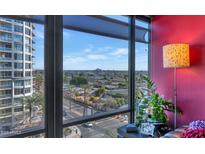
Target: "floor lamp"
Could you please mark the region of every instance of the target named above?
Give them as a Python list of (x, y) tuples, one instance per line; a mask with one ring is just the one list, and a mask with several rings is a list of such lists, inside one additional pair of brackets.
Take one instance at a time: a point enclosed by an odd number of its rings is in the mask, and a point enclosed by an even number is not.
[(188, 67), (190, 66), (189, 50), (189, 46), (188, 44), (184, 44), (179, 43), (175, 44), (170, 44), (163, 46), (163, 67), (166, 68), (173, 68), (174, 70), (174, 83), (173, 87), (174, 99), (174, 106), (175, 104), (174, 113), (174, 129), (176, 129), (177, 119), (177, 112), (176, 108), (177, 104), (177, 77), (176, 79), (177, 68)]

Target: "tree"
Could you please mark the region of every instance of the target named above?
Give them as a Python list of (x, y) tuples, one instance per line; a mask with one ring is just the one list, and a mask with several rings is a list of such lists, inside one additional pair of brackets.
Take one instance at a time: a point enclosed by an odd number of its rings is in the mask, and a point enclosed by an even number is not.
[(114, 98), (110, 97), (105, 100), (101, 100), (102, 109), (105, 110), (105, 111), (110, 109), (111, 108), (115, 108), (116, 106), (116, 100)]
[(93, 102), (94, 104), (97, 100), (97, 98), (95, 96), (91, 96), (89, 101)]
[(81, 86), (84, 90), (84, 103), (87, 103), (87, 90), (89, 87), (88, 83), (87, 85), (83, 85)]
[(106, 92), (105, 87), (101, 87), (95, 91), (95, 96), (100, 97), (102, 97), (103, 94), (105, 94), (105, 90)]
[(81, 96), (80, 95), (80, 94), (77, 90), (75, 93), (75, 97)]
[(35, 95), (25, 97), (23, 102), (26, 109), (27, 108), (29, 111), (29, 120), (31, 124), (32, 110), (33, 106), (39, 106), (41, 110), (42, 109), (43, 111), (44, 107), (44, 102), (43, 95), (37, 94), (33, 94)]
[(116, 104), (118, 108), (119, 107), (125, 104), (125, 102), (124, 98), (120, 97), (119, 97), (114, 100), (116, 100)]
[(74, 91), (75, 89), (75, 87), (70, 85), (68, 85), (68, 91)]
[(70, 80), (70, 84), (73, 85), (78, 86), (87, 85), (88, 83), (87, 79), (85, 77), (81, 76), (76, 76), (78, 77), (74, 77)]
[(127, 88), (128, 84), (127, 86), (127, 83), (119, 83), (118, 86), (120, 88)]
[(82, 87), (84, 90), (84, 103), (86, 103), (87, 91), (88, 86), (88, 82), (86, 78), (81, 75), (81, 76), (74, 77), (70, 80), (70, 84), (73, 85)]
[(64, 74), (63, 79), (64, 84), (68, 84), (69, 82), (69, 80), (68, 76)]
[(124, 75), (124, 78), (125, 82), (128, 82), (128, 75)]
[(34, 89), (37, 91), (35, 92), (41, 93), (41, 87), (43, 83), (43, 75), (40, 73), (39, 73), (35, 75), (34, 78)]

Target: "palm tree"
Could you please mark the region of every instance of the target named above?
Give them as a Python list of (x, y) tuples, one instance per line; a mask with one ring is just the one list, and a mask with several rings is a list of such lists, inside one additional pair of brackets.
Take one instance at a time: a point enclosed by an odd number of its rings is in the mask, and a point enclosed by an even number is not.
[(87, 90), (89, 87), (89, 85), (87, 84), (83, 85), (80, 86), (84, 89), (84, 103), (87, 103)]
[(40, 109), (44, 109), (44, 103), (43, 96), (38, 94), (33, 94), (35, 95), (25, 97), (24, 102), (23, 100), (25, 108), (27, 108), (29, 111), (29, 121), (31, 124), (32, 110), (33, 106), (35, 106), (35, 105), (40, 107)]

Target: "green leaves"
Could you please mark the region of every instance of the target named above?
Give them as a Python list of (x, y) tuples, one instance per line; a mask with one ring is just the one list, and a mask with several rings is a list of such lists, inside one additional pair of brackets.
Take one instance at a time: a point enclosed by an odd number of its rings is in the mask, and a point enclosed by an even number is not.
[(150, 104), (152, 108), (152, 113), (151, 117), (152, 121), (159, 122), (163, 122), (163, 123), (167, 121), (167, 117), (164, 111), (163, 106), (164, 99), (161, 97), (160, 97), (158, 93), (156, 93), (151, 96)]
[(95, 91), (95, 96), (99, 97), (104, 94), (105, 94), (106, 90), (105, 87), (101, 87)]
[(43, 95), (37, 94), (32, 94), (34, 95), (25, 97), (24, 102), (25, 106), (30, 106), (39, 105), (37, 106), (41, 105), (39, 106), (44, 106), (44, 100)]
[(88, 82), (86, 78), (82, 76), (76, 76), (78, 77), (74, 77), (70, 80), (70, 84), (73, 85), (80, 86), (89, 84), (88, 83)]
[[(140, 82), (141, 82), (145, 85), (142, 87), (138, 87), (136, 91), (136, 99), (138, 103), (139, 109), (138, 108), (138, 113), (136, 117), (136, 123), (138, 126), (142, 123), (140, 122), (147, 122), (149, 118), (150, 119), (154, 122), (160, 122), (164, 123), (167, 122), (168, 118), (165, 111), (174, 112), (175, 107), (174, 104), (172, 104), (170, 100), (167, 100), (165, 99), (156, 92), (156, 87), (154, 83), (148, 76), (142, 75), (140, 77)], [(181, 114), (182, 113), (177, 107), (177, 113)]]

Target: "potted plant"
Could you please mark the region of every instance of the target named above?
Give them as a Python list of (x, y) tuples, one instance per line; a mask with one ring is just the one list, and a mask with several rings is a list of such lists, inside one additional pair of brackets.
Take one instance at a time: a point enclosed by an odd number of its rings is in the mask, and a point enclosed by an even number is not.
[[(137, 106), (138, 106), (136, 120), (136, 125), (139, 126), (143, 122), (167, 123), (168, 117), (166, 113), (167, 111), (172, 112), (174, 112), (175, 106), (170, 102), (172, 101), (168, 100), (161, 96), (156, 92), (156, 88), (154, 83), (149, 77), (145, 75), (141, 75), (139, 79), (143, 86), (139, 87), (138, 88), (136, 91), (136, 99), (138, 103)], [(177, 113), (180, 113), (181, 115), (181, 112), (177, 107)]]

